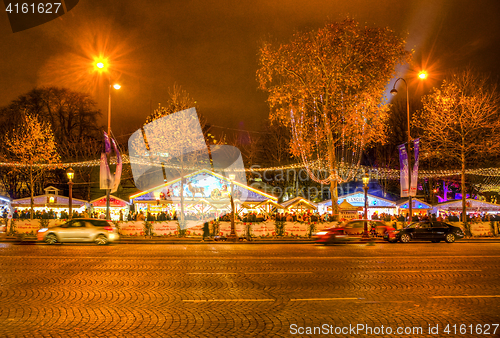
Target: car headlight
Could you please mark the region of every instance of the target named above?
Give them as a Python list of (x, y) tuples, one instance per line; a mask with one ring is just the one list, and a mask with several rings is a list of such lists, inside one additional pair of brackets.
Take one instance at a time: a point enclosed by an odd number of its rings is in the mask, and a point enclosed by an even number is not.
[(319, 232), (314, 235), (319, 236), (325, 235), (328, 233), (324, 231), (323, 232)]
[(41, 233), (48, 231), (48, 228), (41, 228), (43, 229), (39, 229), (38, 232)]

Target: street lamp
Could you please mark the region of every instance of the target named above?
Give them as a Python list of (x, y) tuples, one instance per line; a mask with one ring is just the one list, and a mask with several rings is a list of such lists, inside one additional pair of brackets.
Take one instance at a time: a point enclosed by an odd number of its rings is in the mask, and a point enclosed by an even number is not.
[(422, 79), (422, 80), (427, 78), (427, 72), (425, 71), (421, 71), (418, 75), (419, 78)]
[[(111, 98), (112, 86), (116, 91), (122, 87), (118, 84), (112, 84), (110, 76), (108, 72), (108, 124), (107, 133), (110, 138), (110, 134), (111, 128), (110, 130), (111, 120)], [(100, 73), (107, 72), (108, 65), (106, 59), (101, 58), (96, 61), (95, 65)], [(110, 221), (110, 194), (111, 188), (106, 190), (106, 219)]]
[(232, 241), (237, 241), (238, 238), (235, 231), (235, 210), (233, 197), (234, 189), (234, 185), (235, 175), (230, 173), (229, 177), (231, 184), (230, 203), (231, 201), (231, 231), (230, 236), (227, 238)]
[(72, 168), (68, 168), (70, 169), (67, 169), (66, 173), (69, 180), (68, 184), (69, 186), (69, 218), (71, 221), (72, 217), (72, 190), (74, 174), (74, 170)]
[[(111, 91), (112, 93), (111, 87), (112, 87), (116, 90), (120, 89), (121, 87), (120, 85), (116, 83), (112, 85), (111, 82), (110, 78), (108, 78), (109, 87), (108, 90), (109, 94), (108, 105), (108, 128), (107, 133), (109, 138), (110, 136), (110, 132), (111, 132), (110, 128), (111, 120)], [(110, 221), (110, 194), (111, 188), (106, 190), (106, 219)]]
[[(409, 210), (408, 208), (409, 217), (408, 221), (411, 222), (412, 220), (412, 207), (411, 184), (411, 155), (411, 150), (410, 121), (409, 97), (409, 93), (407, 81), (403, 78), (398, 78), (395, 82), (393, 88), (390, 92), (394, 97), (399, 92), (395, 88), (398, 81), (401, 80), (405, 83), (407, 95), (407, 119), (408, 153), (408, 184)], [(425, 71), (421, 71), (418, 76), (422, 80), (427, 78), (427, 74)]]
[(364, 227), (363, 238), (367, 238), (369, 237), (368, 232), (368, 220), (367, 222), (368, 216), (367, 212), (368, 204), (368, 196), (367, 196), (369, 180), (370, 179), (368, 173), (365, 173), (365, 174), (362, 179), (363, 183), (364, 193), (364, 210), (365, 216)]
[(108, 134), (109, 137), (110, 133), (111, 115), (111, 90), (112, 86), (115, 90), (119, 90), (121, 87), (122, 86), (116, 83), (111, 85), (111, 81), (112, 80), (108, 79), (109, 83), (109, 87), (108, 90), (109, 94), (108, 103), (108, 128), (107, 130)]

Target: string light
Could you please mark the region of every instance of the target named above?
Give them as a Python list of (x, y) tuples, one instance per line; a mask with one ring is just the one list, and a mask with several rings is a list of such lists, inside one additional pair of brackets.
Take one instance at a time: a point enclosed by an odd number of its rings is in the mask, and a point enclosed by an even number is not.
[[(351, 177), (364, 172), (369, 172), (372, 179), (398, 180), (400, 176), (400, 169), (378, 168), (359, 165), (346, 165), (344, 162), (339, 164), (336, 172), (330, 175), (325, 179), (319, 179), (313, 171), (328, 173), (327, 166), (327, 161), (317, 160), (313, 162), (291, 164), (287, 165), (261, 168), (255, 167), (233, 170), (238, 172), (257, 173), (261, 172), (278, 171), (305, 169), (311, 178), (316, 178), (315, 181), (321, 184), (329, 184), (330, 179)], [(500, 192), (500, 168), (477, 168), (464, 170), (466, 175), (484, 177), (481, 183), (473, 183), (471, 184), (478, 192)], [(75, 167), (75, 168), (100, 166), (100, 160), (90, 160), (88, 161), (49, 164), (34, 164), (33, 166), (49, 170), (62, 169), (70, 167)], [(461, 169), (449, 169), (445, 170), (419, 170), (419, 179), (440, 178), (461, 175)], [(176, 169), (180, 167), (173, 165), (169, 165), (160, 162), (156, 163), (152, 162), (144, 158), (132, 158), (132, 164), (162, 167)], [(23, 163), (9, 162), (0, 162), (0, 167), (23, 167), (27, 165)], [(122, 155), (123, 164), (131, 164), (131, 159), (126, 155)], [(110, 158), (110, 165), (116, 165), (116, 157)], [(186, 169), (194, 170), (207, 169), (200, 166)]]

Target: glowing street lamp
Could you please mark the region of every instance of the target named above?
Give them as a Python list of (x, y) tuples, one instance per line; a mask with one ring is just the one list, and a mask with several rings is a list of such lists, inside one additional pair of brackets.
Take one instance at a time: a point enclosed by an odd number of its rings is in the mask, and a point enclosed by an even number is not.
[(69, 168), (66, 172), (67, 176), (69, 180), (68, 184), (69, 186), (69, 218), (71, 221), (72, 217), (72, 190), (74, 174), (74, 170), (71, 168)]
[[(394, 96), (398, 94), (398, 92), (395, 88), (398, 81), (401, 80), (405, 83), (407, 95), (407, 119), (408, 153), (408, 187), (409, 207), (408, 211), (409, 215), (408, 222), (410, 223), (412, 220), (412, 207), (411, 184), (411, 160), (410, 151), (411, 147), (410, 124), (410, 118), (409, 99), (409, 95), (408, 84), (404, 78), (398, 78), (394, 84), (393, 89), (389, 92)], [(418, 76), (421, 80), (426, 79), (427, 75), (426, 71), (421, 71)]]
[[(111, 95), (112, 89), (111, 91), (112, 86), (115, 90), (121, 89), (121, 85), (117, 84), (118, 83), (112, 84), (110, 76), (108, 76), (108, 124), (107, 133), (110, 138), (111, 127), (110, 129), (111, 121)], [(106, 189), (106, 219), (110, 221), (110, 190), (112, 189)], [(97, 60), (96, 64), (94, 65), (101, 71), (106, 72), (107, 70), (107, 65), (105, 60)]]
[(423, 80), (427, 78), (427, 72), (423, 71), (421, 71), (418, 75), (419, 78)]
[[(108, 77), (109, 84), (108, 93), (109, 91), (108, 108), (108, 137), (112, 137), (110, 135), (111, 129), (110, 131), (111, 117), (111, 95), (112, 89), (111, 91), (112, 86), (116, 91), (122, 87), (120, 85), (115, 83), (114, 85), (111, 85), (111, 81)], [(110, 221), (110, 193), (111, 189), (107, 189), (106, 192), (106, 219)]]

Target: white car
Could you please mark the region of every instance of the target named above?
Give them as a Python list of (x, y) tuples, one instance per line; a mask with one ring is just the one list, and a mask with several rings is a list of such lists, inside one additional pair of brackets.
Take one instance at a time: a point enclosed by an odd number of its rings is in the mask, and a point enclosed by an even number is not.
[(39, 229), (37, 239), (48, 244), (71, 242), (93, 242), (99, 245), (105, 245), (118, 240), (119, 236), (117, 228), (110, 221), (97, 219), (85, 218), (77, 218), (55, 227)]

